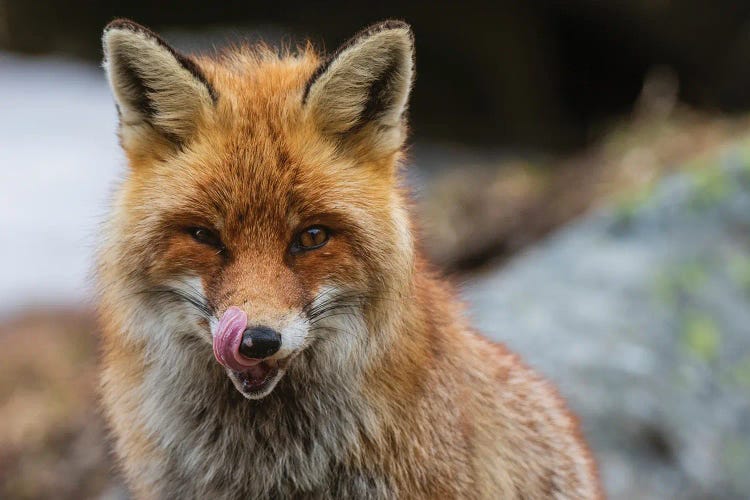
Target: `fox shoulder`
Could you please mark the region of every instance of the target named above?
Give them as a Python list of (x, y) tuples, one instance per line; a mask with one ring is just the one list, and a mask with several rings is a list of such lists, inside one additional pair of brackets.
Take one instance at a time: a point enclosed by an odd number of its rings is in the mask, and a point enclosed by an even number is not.
[[(515, 490), (529, 492), (534, 498), (604, 498), (595, 461), (581, 431), (578, 419), (568, 408), (566, 403), (553, 385), (533, 370), (516, 354), (511, 352), (502, 344), (496, 344), (472, 332), (481, 353), (475, 357), (480, 360), (476, 377), (486, 383), (476, 383), (475, 397), (476, 435), (475, 459), (477, 469), (486, 471), (487, 478), (485, 482), (492, 491), (493, 484), (507, 490), (508, 486), (497, 482), (509, 481)], [(515, 450), (513, 458), (507, 455), (508, 450)], [(504, 470), (507, 477), (497, 471)]]

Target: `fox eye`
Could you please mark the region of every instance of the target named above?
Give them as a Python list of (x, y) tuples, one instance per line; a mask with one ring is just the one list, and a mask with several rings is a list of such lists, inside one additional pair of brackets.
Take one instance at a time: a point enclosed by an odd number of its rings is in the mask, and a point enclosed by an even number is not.
[(319, 248), (325, 245), (329, 238), (329, 231), (325, 227), (319, 226), (311, 226), (301, 231), (297, 236), (292, 246), (292, 251), (305, 251)]
[(216, 233), (208, 229), (200, 227), (193, 227), (188, 229), (188, 231), (193, 238), (195, 240), (200, 243), (214, 247), (221, 250), (224, 248), (220, 238)]

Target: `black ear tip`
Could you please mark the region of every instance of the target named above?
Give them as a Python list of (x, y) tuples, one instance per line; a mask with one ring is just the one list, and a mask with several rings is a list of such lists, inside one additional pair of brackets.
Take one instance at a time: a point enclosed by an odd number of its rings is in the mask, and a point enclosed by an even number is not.
[(105, 59), (107, 59), (107, 52), (109, 51), (110, 35), (117, 32), (142, 33), (146, 34), (151, 32), (147, 28), (127, 18), (117, 18), (105, 25), (102, 36), (102, 41), (105, 53)]
[(127, 30), (131, 31), (138, 32), (148, 31), (148, 29), (141, 25), (129, 19), (125, 18), (117, 18), (110, 22), (105, 26), (103, 31), (105, 32), (118, 29)]
[(406, 30), (410, 32), (412, 31), (411, 25), (406, 22), (402, 20), (396, 19), (387, 19), (380, 22), (373, 24), (370, 29), (374, 31), (389, 30), (394, 30), (399, 29)]
[(406, 33), (411, 40), (415, 39), (411, 25), (402, 20), (396, 19), (387, 19), (371, 25), (362, 30), (353, 37), (352, 38), (353, 40), (365, 38), (372, 35), (386, 31), (402, 31)]
[(150, 29), (127, 18), (117, 18), (106, 25), (103, 32), (105, 36), (110, 31), (119, 30), (144, 35), (155, 40), (163, 46), (167, 46), (166, 42), (158, 35)]

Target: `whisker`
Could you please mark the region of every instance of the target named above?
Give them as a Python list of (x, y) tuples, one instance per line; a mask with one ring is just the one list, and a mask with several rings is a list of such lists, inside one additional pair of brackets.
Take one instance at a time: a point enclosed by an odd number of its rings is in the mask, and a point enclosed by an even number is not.
[(189, 304), (196, 310), (206, 319), (210, 319), (214, 315), (214, 310), (205, 297), (194, 287), (188, 283), (183, 283), (194, 290), (190, 291), (168, 286), (156, 287), (144, 289), (135, 293), (146, 294), (153, 294), (168, 299), (180, 301)]

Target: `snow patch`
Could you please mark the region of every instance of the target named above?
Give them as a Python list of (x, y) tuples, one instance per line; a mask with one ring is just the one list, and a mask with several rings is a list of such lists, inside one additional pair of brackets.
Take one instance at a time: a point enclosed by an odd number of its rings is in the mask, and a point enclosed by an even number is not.
[(117, 119), (114, 103), (107, 87), (103, 71), (93, 65), (50, 58), (22, 58), (0, 53), (0, 266), (0, 313), (35, 304), (58, 305), (84, 305), (91, 295), (89, 277), (98, 226), (105, 214), (111, 188), (119, 173), (123, 172), (125, 161), (117, 143), (116, 130)]

